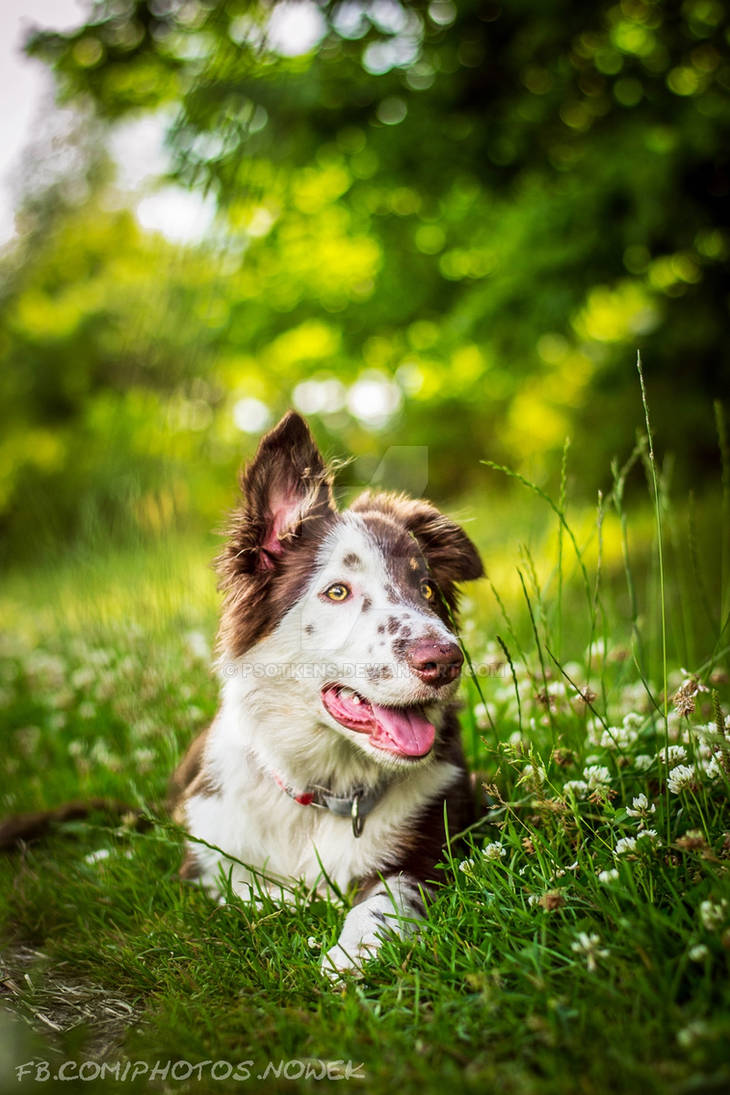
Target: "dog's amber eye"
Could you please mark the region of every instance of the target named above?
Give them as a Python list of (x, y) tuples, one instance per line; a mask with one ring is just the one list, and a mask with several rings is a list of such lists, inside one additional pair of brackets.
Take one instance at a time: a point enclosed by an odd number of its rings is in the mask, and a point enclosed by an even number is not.
[(325, 596), (332, 601), (339, 602), (345, 601), (350, 595), (350, 589), (345, 585), (341, 583), (335, 583), (328, 588), (325, 592)]
[(422, 596), (429, 601), (433, 600), (435, 596), (435, 587), (431, 581), (425, 579), (420, 582), (420, 591)]

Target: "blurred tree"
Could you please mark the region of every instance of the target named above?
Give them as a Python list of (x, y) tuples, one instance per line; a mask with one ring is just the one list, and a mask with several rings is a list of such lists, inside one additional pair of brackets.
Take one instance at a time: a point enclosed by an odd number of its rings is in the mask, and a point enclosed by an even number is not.
[[(480, 479), (479, 455), (518, 464), (539, 477), (570, 432), (587, 492), (606, 479), (610, 456), (630, 448), (641, 413), (633, 364), (637, 345), (642, 348), (661, 445), (686, 452), (690, 472), (717, 461), (708, 401), (727, 392), (728, 220), (730, 121), (728, 19), (716, 0), (535, 3), (361, 1), (256, 3), (234, 0), (98, 0), (87, 23), (71, 34), (35, 33), (27, 48), (53, 66), (63, 101), (92, 104), (102, 123), (173, 105), (177, 113), (168, 135), (173, 176), (185, 185), (215, 195), (225, 223), (226, 249), (218, 288), (157, 289), (170, 304), (168, 322), (115, 372), (112, 334), (73, 368), (103, 388), (161, 380), (172, 391), (185, 364), (182, 343), (206, 346), (206, 365), (194, 368), (219, 395), (209, 404), (254, 429), (262, 403), (276, 413), (293, 400), (348, 450), (367, 451), (369, 431), (377, 431), (379, 443), (428, 445), (431, 455), (431, 486), (440, 493)], [(169, 273), (161, 248), (137, 235), (137, 263), (162, 286)], [(75, 271), (93, 242), (94, 228), (68, 225), (67, 249)], [(66, 383), (37, 372), (37, 381), (58, 402)], [(134, 237), (102, 217), (107, 247), (120, 251), (114, 232)], [(57, 292), (77, 291), (67, 269)], [(130, 297), (116, 301), (118, 325)], [(200, 323), (200, 299), (210, 309), (207, 323)], [(109, 288), (118, 275), (107, 265)], [(39, 272), (40, 254), (27, 261)]]
[(5, 553), (26, 555), (73, 536), (84, 522), (123, 527), (134, 508), (141, 524), (149, 523), (159, 502), (157, 490), (172, 465), (190, 477), (195, 446), (184, 438), (207, 424), (220, 393), (200, 376), (209, 372), (204, 311), (217, 267), (202, 253), (186, 256), (160, 238), (143, 234), (131, 212), (107, 205), (109, 164), (97, 147), (89, 158), (80, 149), (59, 177), (46, 178), (46, 187), (31, 187), (19, 215), (22, 232), (0, 261), (0, 517)]
[[(212, 189), (234, 223), (267, 232), (269, 249), (299, 233), (303, 251), (314, 256), (308, 287), (287, 285), (286, 271), (274, 269), (276, 308), (298, 322), (317, 305), (347, 312), (338, 320), (350, 353), (359, 355), (374, 335), (381, 340), (372, 356), (391, 374), (406, 361), (414, 399), (420, 374), (436, 371), (462, 406), (462, 429), (502, 444), (502, 452), (560, 444), (569, 428), (591, 444), (594, 475), (605, 467), (606, 449), (595, 441), (597, 428), (612, 447), (621, 439), (626, 393), (634, 399), (633, 350), (641, 342), (656, 400), (678, 445), (690, 444), (700, 459), (711, 445), (707, 430), (697, 429), (698, 389), (716, 396), (727, 382), (726, 347), (730, 116), (727, 17), (715, 0), (603, 2), (588, 8), (576, 0), (558, 0), (554, 4), (371, 0), (313, 4), (153, 0), (124, 3), (97, 2), (91, 21), (72, 35), (37, 34), (29, 48), (55, 65), (64, 97), (89, 95), (106, 119), (172, 101), (180, 108), (170, 138), (177, 177), (192, 186)], [(350, 286), (326, 282), (327, 248), (311, 249), (317, 238), (334, 242), (333, 250), (368, 239), (377, 249), (378, 264)], [(677, 384), (691, 372), (693, 392), (683, 415), (676, 416)], [(473, 352), (453, 360), (466, 344)]]

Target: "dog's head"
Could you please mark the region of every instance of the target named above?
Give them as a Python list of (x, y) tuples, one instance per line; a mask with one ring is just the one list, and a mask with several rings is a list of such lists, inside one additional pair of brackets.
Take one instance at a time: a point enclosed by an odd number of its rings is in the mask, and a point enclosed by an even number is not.
[(347, 511), (337, 512), (326, 467), (304, 420), (290, 412), (262, 441), (242, 480), (243, 502), (233, 516), (227, 545), (218, 562), (225, 601), (220, 640), (223, 661), (247, 663), (255, 702), (273, 724), (277, 717), (301, 723), (300, 711), (310, 713), (315, 733), (335, 732), (375, 760), (392, 767), (412, 763), (432, 753), (439, 711), (454, 695), (464, 658), (455, 635), (458, 583), (483, 575), (479, 553), (462, 529), (427, 502), (393, 494), (364, 492)]

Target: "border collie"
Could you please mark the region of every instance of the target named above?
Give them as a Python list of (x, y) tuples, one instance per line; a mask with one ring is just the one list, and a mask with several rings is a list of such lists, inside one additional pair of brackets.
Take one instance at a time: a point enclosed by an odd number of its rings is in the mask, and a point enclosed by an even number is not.
[(455, 635), (456, 583), (483, 575), (479, 553), (462, 529), (427, 502), (393, 494), (365, 492), (343, 513), (335, 507), (330, 476), (304, 420), (292, 411), (264, 438), (242, 478), (243, 499), (232, 517), (227, 545), (217, 561), (224, 600), (219, 636), (220, 708), (211, 726), (194, 741), (172, 777), (176, 819), (195, 840), (188, 843), (181, 874), (213, 891), (227, 886), (248, 902), (264, 891), (286, 901), (299, 881), (318, 892), (356, 887), (357, 900), (345, 918), (339, 940), (324, 956), (322, 970), (334, 979), (347, 971), (357, 974), (388, 932), (406, 936), (424, 915), (424, 903), (448, 830), (454, 835), (473, 822), (472, 798), (453, 704), (464, 657)]

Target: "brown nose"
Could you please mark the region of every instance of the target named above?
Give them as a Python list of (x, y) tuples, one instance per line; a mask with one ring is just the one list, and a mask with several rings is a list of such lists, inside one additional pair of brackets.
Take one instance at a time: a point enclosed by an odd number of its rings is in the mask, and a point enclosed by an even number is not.
[(440, 643), (429, 641), (423, 641), (412, 644), (406, 656), (407, 664), (421, 680), (435, 688), (441, 687), (455, 680), (459, 675), (463, 661), (463, 654), (458, 644), (451, 642)]

